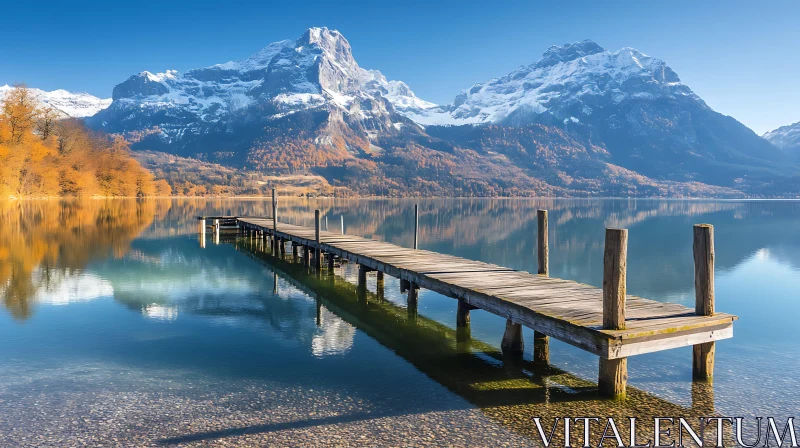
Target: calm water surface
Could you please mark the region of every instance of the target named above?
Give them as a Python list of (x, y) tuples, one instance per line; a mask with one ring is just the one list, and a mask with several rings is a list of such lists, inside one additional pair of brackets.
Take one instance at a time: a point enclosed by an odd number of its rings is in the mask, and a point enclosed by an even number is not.
[[(217, 245), (209, 235), (205, 249), (198, 242), (196, 215), (266, 215), (268, 200), (176, 200), (172, 201), (31, 201), (0, 203), (0, 357), (0, 439), (3, 445), (32, 444), (37, 434), (52, 433), (52, 443), (95, 432), (93, 441), (114, 437), (150, 444), (214, 443), (254, 435), (269, 437), (323, 427), (331, 434), (349, 425), (379, 425), (353, 436), (365, 444), (390, 443), (392, 436), (442, 417), (428, 432), (434, 441), (450, 427), (461, 429), (453, 443), (485, 445), (486, 429), (471, 418), (523, 438), (535, 434), (530, 416), (607, 415), (794, 415), (800, 400), (800, 334), (797, 330), (800, 282), (800, 203), (788, 201), (551, 200), (421, 200), (420, 248), (535, 272), (535, 209), (550, 210), (550, 275), (601, 286), (604, 227), (629, 228), (628, 293), (693, 307), (692, 224), (703, 222), (715, 224), (717, 310), (739, 315), (733, 339), (718, 342), (714, 385), (692, 385), (690, 347), (629, 358), (631, 397), (623, 404), (599, 399), (593, 392), (598, 358), (556, 340), (551, 343), (552, 370), (504, 363), (498, 351), (505, 321), (482, 311), (473, 311), (470, 340), (455, 337), (455, 300), (422, 290), (417, 320), (409, 319), (397, 281), (388, 277), (384, 296), (356, 294), (354, 266), (337, 267), (336, 276), (316, 275), (295, 264), (269, 256), (260, 245), (227, 234)], [(405, 246), (413, 245), (413, 203), (407, 200), (284, 200), (281, 205), (282, 220), (311, 226), (314, 208), (320, 208), (330, 230), (339, 229), (343, 218), (345, 232)], [(531, 359), (532, 332), (525, 329), (526, 359)], [(318, 444), (356, 443), (349, 439), (319, 439)]]

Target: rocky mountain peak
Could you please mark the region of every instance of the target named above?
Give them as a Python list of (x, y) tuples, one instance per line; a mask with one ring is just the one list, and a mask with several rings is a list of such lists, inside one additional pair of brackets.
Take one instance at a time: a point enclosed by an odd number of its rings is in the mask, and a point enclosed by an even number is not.
[(555, 65), (561, 62), (565, 62), (577, 59), (583, 57), (600, 53), (605, 52), (605, 49), (593, 41), (589, 40), (567, 44), (560, 46), (551, 46), (543, 55), (542, 59), (533, 66), (537, 68), (543, 68)]

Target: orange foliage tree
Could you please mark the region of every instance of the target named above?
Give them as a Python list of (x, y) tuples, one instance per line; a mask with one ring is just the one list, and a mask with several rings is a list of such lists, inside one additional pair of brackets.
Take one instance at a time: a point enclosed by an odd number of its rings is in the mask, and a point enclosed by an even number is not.
[(17, 86), (8, 93), (0, 108), (0, 197), (43, 197), (66, 196), (150, 196), (156, 194), (156, 187), (151, 174), (130, 156), (129, 149), (125, 140), (89, 132), (78, 120), (60, 119), (56, 111), (38, 103), (29, 90), (23, 86)]

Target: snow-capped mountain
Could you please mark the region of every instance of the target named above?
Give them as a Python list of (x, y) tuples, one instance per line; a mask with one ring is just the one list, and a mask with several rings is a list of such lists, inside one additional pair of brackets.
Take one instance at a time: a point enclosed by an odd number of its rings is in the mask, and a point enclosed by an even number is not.
[(421, 113), (408, 115), (414, 120), (426, 125), (449, 124), (474, 124), (513, 121), (515, 117), (551, 114), (562, 120), (577, 122), (583, 117), (590, 116), (596, 108), (633, 99), (652, 100), (663, 98), (688, 97), (704, 107), (703, 101), (681, 82), (676, 73), (661, 60), (648, 56), (632, 48), (627, 48), (611, 53), (591, 40), (576, 43), (550, 47), (539, 61), (531, 65), (520, 67), (508, 75), (475, 85), (459, 94), (451, 105), (426, 109)]
[(224, 128), (228, 129), (242, 122), (263, 122), (282, 118), (300, 111), (324, 109), (358, 123), (368, 133), (392, 129), (396, 119), (389, 116), (395, 111), (415, 111), (436, 106), (420, 99), (402, 82), (387, 80), (379, 71), (362, 69), (354, 59), (348, 41), (337, 31), (324, 28), (311, 28), (296, 40), (286, 40), (273, 43), (246, 59), (188, 71), (184, 75), (170, 69), (163, 73), (141, 72), (115, 87), (112, 106), (93, 119), (94, 125), (113, 132), (129, 132), (157, 126), (162, 139), (174, 141)]
[(458, 95), (452, 104), (406, 113), (411, 119), (424, 125), (490, 124), (515, 127), (539, 124), (558, 127), (606, 147), (612, 163), (658, 179), (707, 182), (712, 184), (733, 186), (741, 178), (752, 176), (752, 171), (762, 171), (758, 175), (777, 174), (787, 157), (735, 119), (716, 112), (691, 90), (665, 62), (629, 47), (612, 53), (590, 40), (550, 47), (538, 62), (517, 69), (505, 76), (474, 86)]
[(461, 92), (451, 104), (441, 106), (419, 99), (404, 82), (387, 80), (379, 71), (361, 68), (353, 57), (350, 44), (338, 31), (312, 27), (297, 39), (274, 42), (248, 58), (187, 71), (140, 72), (114, 88), (112, 105), (86, 120), (89, 125), (108, 132), (125, 134), (140, 148), (268, 172), (321, 174), (333, 186), (344, 185), (363, 194), (433, 194), (437, 195), (558, 194), (649, 195), (705, 193), (730, 195), (747, 190), (759, 195), (798, 190), (791, 180), (795, 169), (785, 154), (733, 118), (715, 112), (664, 62), (628, 47), (612, 53), (590, 40), (549, 48), (539, 61)]
[[(29, 88), (29, 90), (39, 102), (54, 109), (67, 117), (78, 118), (88, 117), (94, 115), (101, 110), (107, 108), (112, 102), (111, 98), (105, 99), (96, 97), (87, 93), (76, 93), (61, 89), (48, 92), (37, 88)], [(6, 85), (0, 86), (0, 102), (13, 87)]]
[(763, 137), (767, 140), (790, 156), (800, 158), (800, 122), (798, 122), (793, 124), (780, 127), (764, 134)]

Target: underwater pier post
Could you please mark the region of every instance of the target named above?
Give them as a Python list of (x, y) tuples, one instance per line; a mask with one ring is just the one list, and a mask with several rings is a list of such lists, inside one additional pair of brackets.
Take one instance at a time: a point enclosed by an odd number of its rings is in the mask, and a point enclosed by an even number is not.
[[(547, 210), (538, 209), (537, 214), (537, 274), (545, 276), (549, 276), (548, 214)], [(533, 359), (534, 363), (543, 364), (549, 364), (549, 337), (545, 334), (534, 330), (533, 347)]]
[[(627, 265), (627, 249), (628, 233), (627, 229), (621, 229), (607, 228), (605, 235), (603, 285), (603, 328), (610, 330), (625, 330), (626, 277)], [(599, 362), (598, 387), (601, 394), (605, 396), (616, 397), (624, 397), (626, 392), (627, 378), (627, 358), (607, 359), (601, 356)]]
[[(711, 224), (698, 224), (694, 226), (693, 237), (694, 270), (695, 276), (695, 310), (697, 315), (704, 316), (713, 316), (715, 307), (714, 280), (714, 230)], [(713, 378), (715, 351), (715, 342), (712, 341), (693, 345), (693, 378), (703, 380), (709, 380)]]

